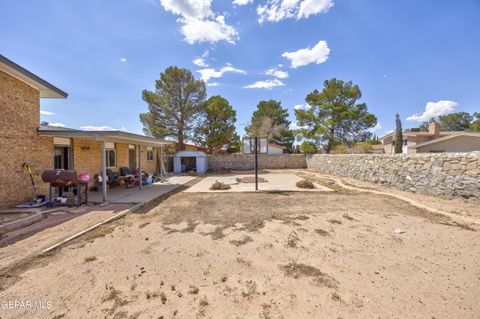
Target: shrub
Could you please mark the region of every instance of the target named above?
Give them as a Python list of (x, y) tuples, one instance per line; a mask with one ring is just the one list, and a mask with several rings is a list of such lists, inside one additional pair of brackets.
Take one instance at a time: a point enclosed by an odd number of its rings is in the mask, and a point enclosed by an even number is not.
[(346, 145), (342, 144), (339, 144), (334, 147), (331, 152), (333, 154), (346, 154), (350, 153), (349, 150), (349, 149)]
[(296, 185), (297, 187), (307, 189), (314, 189), (315, 187), (313, 183), (309, 180), (304, 179), (302, 180), (297, 182)]
[(216, 181), (211, 185), (210, 190), (226, 190), (231, 189), (231, 186), (224, 183), (222, 182)]
[(373, 153), (373, 148), (370, 142), (360, 142), (356, 144), (354, 148), (356, 154), (369, 154)]

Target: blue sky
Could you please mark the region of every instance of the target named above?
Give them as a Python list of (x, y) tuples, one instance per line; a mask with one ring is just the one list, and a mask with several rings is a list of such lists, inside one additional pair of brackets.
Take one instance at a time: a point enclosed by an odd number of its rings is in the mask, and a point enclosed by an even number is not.
[(237, 111), (237, 127), (240, 135), (260, 99), (277, 99), (290, 110), (291, 120), (295, 122), (293, 109), (297, 105), (305, 105), (305, 96), (314, 89), (321, 89), (324, 80), (334, 77), (358, 83), (363, 93), (362, 100), (379, 119), (377, 134), (383, 134), (394, 128), (394, 114), (399, 111), (406, 127), (415, 127), (420, 120), (455, 111), (480, 112), (480, 0), (414, 0), (391, 1), (379, 0), (228, 0), (223, 1), (195, 0), (62, 0), (0, 0), (0, 53), (69, 93), (67, 100), (41, 100), (42, 120), (77, 128), (105, 126), (140, 133), (143, 128), (137, 116), (147, 108), (141, 97), (142, 89), (153, 89), (155, 81), (166, 67), (173, 65), (190, 69), (196, 77), (206, 79), (208, 96), (220, 94), (228, 99)]

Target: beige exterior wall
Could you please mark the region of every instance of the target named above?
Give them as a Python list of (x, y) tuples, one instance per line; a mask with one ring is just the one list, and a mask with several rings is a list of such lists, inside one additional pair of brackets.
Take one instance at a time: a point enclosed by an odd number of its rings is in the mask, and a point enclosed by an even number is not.
[[(101, 146), (101, 142), (88, 140), (74, 139), (73, 142), (73, 168), (78, 172), (89, 172), (91, 175), (100, 174), (102, 169), (101, 164), (102, 159)], [(116, 166), (109, 168), (113, 171), (118, 172), (120, 167), (129, 167), (129, 144), (115, 143), (116, 157)], [(147, 160), (147, 147), (142, 145), (141, 162), (144, 171), (151, 173), (155, 172), (156, 158), (156, 148), (154, 148), (154, 160)], [(138, 163), (138, 146), (135, 146), (135, 163)]]
[[(40, 121), (40, 98), (39, 91), (0, 70), (0, 110), (1, 114), (0, 121), (0, 208), (32, 199), (33, 194), (29, 175), (22, 171), (22, 163), (28, 163), (32, 167), (35, 173), (40, 174), (45, 169), (53, 167), (53, 138), (39, 137), (37, 131)], [(38, 176), (35, 180), (37, 185), (38, 194), (46, 194), (47, 187)]]
[(441, 152), (465, 152), (480, 151), (480, 137), (466, 136), (461, 136), (453, 138), (447, 140), (432, 144), (426, 145), (420, 148), (416, 149), (418, 153)]

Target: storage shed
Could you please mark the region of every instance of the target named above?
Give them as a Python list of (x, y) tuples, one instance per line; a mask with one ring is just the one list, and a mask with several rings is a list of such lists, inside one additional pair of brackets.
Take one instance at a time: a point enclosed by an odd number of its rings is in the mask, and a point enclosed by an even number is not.
[(204, 152), (198, 151), (179, 151), (174, 155), (173, 159), (174, 173), (180, 173), (188, 171), (194, 171), (199, 174), (203, 174), (207, 172), (208, 167), (208, 163), (207, 156)]

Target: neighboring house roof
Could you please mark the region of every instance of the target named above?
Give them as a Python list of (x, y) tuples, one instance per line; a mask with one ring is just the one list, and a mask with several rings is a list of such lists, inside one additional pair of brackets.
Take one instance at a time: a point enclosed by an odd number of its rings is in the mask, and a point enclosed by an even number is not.
[[(435, 136), (435, 134), (428, 132), (423, 131), (419, 132), (405, 131), (401, 133), (404, 136)], [(457, 133), (459, 132), (447, 131), (440, 131), (438, 135), (443, 136), (451, 134)], [(378, 138), (381, 140), (382, 140), (388, 137), (395, 136), (395, 132), (393, 132)]]
[(283, 150), (287, 148), (286, 147), (273, 143), (268, 143), (268, 147), (270, 147), (279, 148)]
[(25, 69), (19, 65), (8, 59), (2, 55), (0, 55), (0, 70), (41, 91), (40, 92), (40, 98), (67, 98), (68, 94), (60, 89), (51, 84), (45, 80)]
[(424, 142), (411, 147), (409, 148), (420, 148), (424, 146), (438, 143), (444, 141), (459, 137), (466, 136), (475, 137), (480, 138), (480, 133), (470, 132), (463, 132), (459, 133), (456, 133), (441, 137)]
[(46, 136), (87, 139), (99, 141), (114, 142), (129, 144), (137, 144), (149, 146), (159, 146), (173, 144), (170, 141), (158, 139), (142, 135), (115, 130), (111, 131), (87, 131), (68, 128), (51, 126), (45, 125), (41, 125), (38, 131), (40, 136)]

